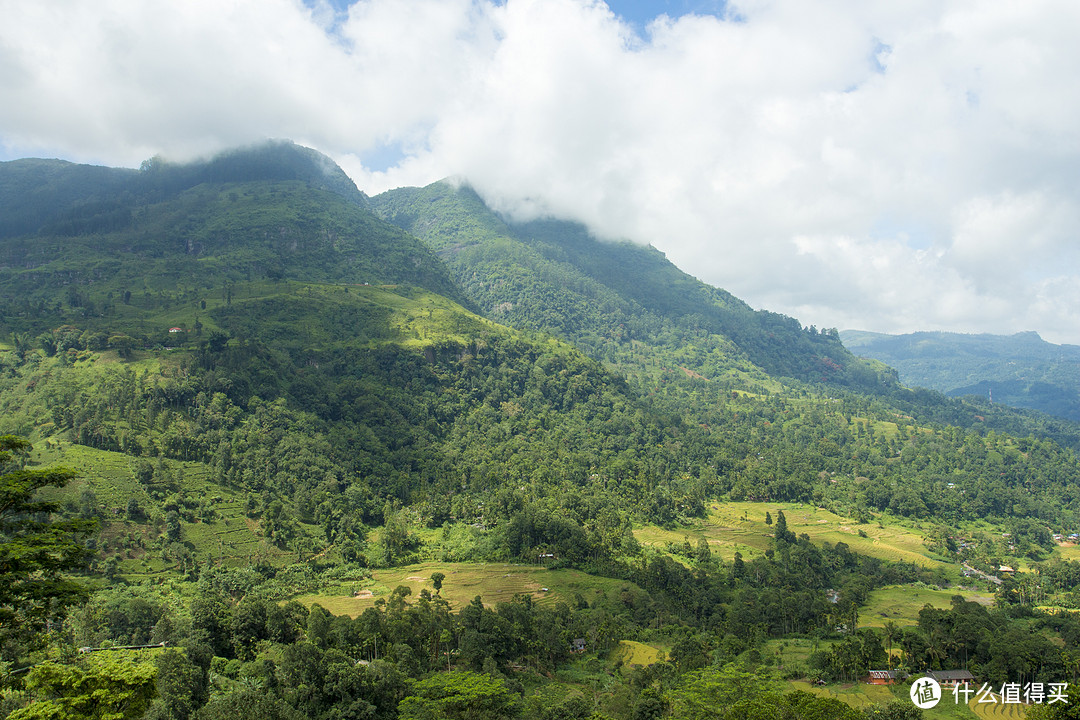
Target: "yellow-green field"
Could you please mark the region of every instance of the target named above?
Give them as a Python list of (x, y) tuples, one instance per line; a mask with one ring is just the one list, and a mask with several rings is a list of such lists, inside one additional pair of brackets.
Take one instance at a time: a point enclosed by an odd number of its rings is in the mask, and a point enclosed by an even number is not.
[(1064, 560), (1071, 561), (1080, 560), (1080, 546), (1072, 543), (1061, 543), (1063, 544), (1058, 544), (1053, 553), (1059, 556)]
[(891, 621), (902, 627), (916, 625), (918, 621), (918, 613), (926, 605), (943, 609), (950, 608), (952, 596), (961, 595), (965, 600), (977, 602), (989, 606), (993, 604), (994, 599), (993, 595), (966, 590), (948, 589), (935, 590), (931, 588), (907, 585), (899, 586), (894, 585), (877, 589), (870, 592), (865, 606), (860, 609), (859, 626), (883, 627), (886, 621)]
[(295, 598), (307, 606), (317, 603), (332, 613), (357, 616), (381, 598), (386, 599), (397, 586), (409, 587), (413, 599), (425, 588), (434, 594), (434, 586), (429, 577), (436, 572), (444, 573), (441, 595), (456, 609), (462, 608), (479, 595), (487, 606), (512, 600), (516, 594), (529, 594), (538, 604), (573, 603), (578, 593), (588, 602), (608, 593), (643, 592), (635, 585), (628, 582), (594, 576), (575, 570), (565, 569), (551, 570), (538, 566), (491, 563), (453, 563), (429, 562), (409, 566), (373, 571), (372, 581), (358, 582), (349, 587)]
[[(855, 552), (891, 561), (910, 562), (928, 568), (956, 567), (932, 557), (925, 548), (922, 535), (918, 530), (891, 522), (881, 527), (876, 523), (858, 524), (854, 520), (808, 504), (794, 503), (727, 502), (710, 504), (707, 517), (702, 523), (670, 531), (656, 526), (645, 526), (634, 531), (635, 536), (642, 544), (662, 547), (672, 542), (680, 543), (687, 537), (694, 546), (702, 535), (707, 539), (713, 552), (730, 561), (738, 551), (747, 559), (764, 553), (771, 546), (775, 527), (765, 523), (766, 512), (770, 513), (775, 521), (777, 510), (783, 510), (789, 529), (797, 535), (806, 534), (816, 543), (845, 543)], [(860, 529), (867, 537), (859, 535)]]
[[(975, 716), (983, 720), (1020, 720), (1025, 717), (1027, 708), (1023, 705), (1016, 704), (988, 703), (990, 702), (981, 703), (977, 702), (977, 698), (973, 697), (967, 705)], [(997, 694), (995, 698), (1000, 701), (1001, 697)]]
[(618, 647), (612, 651), (611, 660), (622, 662), (624, 668), (642, 667), (660, 662), (667, 658), (664, 650), (637, 641), (621, 640)]
[(789, 681), (787, 690), (800, 690), (820, 696), (836, 699), (856, 708), (862, 708), (875, 703), (886, 704), (896, 697), (891, 689), (886, 686), (863, 684), (850, 684), (819, 686), (803, 681)]

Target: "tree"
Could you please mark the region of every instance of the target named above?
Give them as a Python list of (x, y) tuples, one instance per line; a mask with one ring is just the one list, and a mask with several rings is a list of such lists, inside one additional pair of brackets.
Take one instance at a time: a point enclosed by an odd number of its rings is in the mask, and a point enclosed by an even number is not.
[(413, 691), (418, 694), (405, 697), (399, 704), (399, 717), (403, 720), (439, 720), (457, 718), (464, 720), (497, 720), (514, 716), (516, 712), (516, 699), (502, 681), (483, 674), (465, 671), (436, 674), (416, 684)]
[(121, 358), (128, 359), (132, 357), (134, 348), (136, 344), (136, 340), (128, 335), (120, 333), (116, 333), (108, 337), (107, 342), (108, 347), (115, 349)]
[(48, 661), (37, 664), (29, 672), (25, 682), (33, 700), (29, 704), (7, 716), (12, 720), (132, 720), (143, 716), (155, 694), (155, 680), (157, 669), (153, 658), (137, 651), (105, 651), (88, 654), (72, 664), (64, 664)]
[(49, 621), (59, 616), (66, 607), (78, 602), (86, 596), (86, 590), (81, 584), (64, 576), (68, 572), (84, 567), (91, 554), (79, 540), (96, 526), (95, 520), (60, 520), (53, 517), (59, 504), (36, 499), (37, 490), (47, 487), (63, 487), (74, 477), (74, 472), (62, 469), (31, 470), (25, 469), (25, 458), (31, 446), (25, 439), (9, 435), (0, 437), (0, 642), (4, 643), (3, 655), (20, 650), (9, 645), (13, 641), (27, 641), (38, 635)]
[(734, 717), (729, 710), (740, 702), (774, 695), (771, 685), (771, 679), (762, 674), (748, 672), (733, 664), (728, 664), (721, 667), (710, 667), (686, 674), (672, 694), (674, 715), (689, 720), (703, 720), (707, 718)]
[(707, 539), (703, 536), (698, 540), (696, 554), (696, 559), (698, 563), (709, 563), (711, 560), (711, 549)]
[(306, 717), (273, 695), (259, 690), (243, 690), (226, 695), (215, 697), (196, 713), (194, 717), (198, 720), (300, 720)]
[[(922, 710), (907, 702), (894, 700), (884, 705), (876, 704), (864, 710), (864, 714), (867, 720), (921, 720), (924, 716)], [(1027, 717), (1031, 717), (1030, 713)]]
[[(207, 667), (202, 667), (185, 653), (173, 648), (168, 648), (156, 657), (155, 664), (157, 669), (156, 686), (158, 698), (153, 709), (147, 713), (147, 718), (154, 720), (188, 720), (195, 710), (206, 702), (208, 695), (208, 682)], [(210, 660), (209, 649), (203, 646), (203, 652), (192, 653), (203, 656), (204, 664), (208, 666)]]
[(893, 657), (892, 653), (894, 641), (899, 637), (899, 627), (894, 621), (889, 620), (884, 623), (884, 638), (888, 647), (888, 661), (889, 669), (892, 670), (892, 665)]
[(778, 510), (777, 515), (774, 533), (775, 540), (779, 543), (791, 543), (795, 542), (795, 534), (788, 529), (785, 515), (782, 510)]

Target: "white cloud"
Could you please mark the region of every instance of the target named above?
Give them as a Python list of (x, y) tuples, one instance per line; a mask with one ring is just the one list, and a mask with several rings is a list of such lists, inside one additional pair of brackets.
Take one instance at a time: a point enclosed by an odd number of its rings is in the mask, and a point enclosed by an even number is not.
[[(131, 165), (156, 152), (189, 156), (264, 137), (289, 137), (328, 152), (369, 192), (463, 174), (494, 204), (508, 211), (554, 213), (586, 220), (598, 233), (654, 243), (681, 267), (752, 302), (814, 323), (894, 331), (934, 328), (973, 331), (1039, 330), (1048, 337), (1080, 343), (1080, 265), (1076, 247), (1080, 90), (1070, 77), (1080, 62), (1080, 5), (1068, 1), (863, 3), (855, 0), (750, 0), (729, 3), (729, 21), (710, 16), (660, 17), (640, 36), (598, 0), (360, 0), (343, 16), (321, 1), (308, 8), (298, 0), (94, 0), (42, 3), (0, 0), (0, 143), (11, 150), (54, 149), (73, 158)], [(365, 159), (385, 147), (402, 148), (404, 160), (382, 171), (364, 167)]]

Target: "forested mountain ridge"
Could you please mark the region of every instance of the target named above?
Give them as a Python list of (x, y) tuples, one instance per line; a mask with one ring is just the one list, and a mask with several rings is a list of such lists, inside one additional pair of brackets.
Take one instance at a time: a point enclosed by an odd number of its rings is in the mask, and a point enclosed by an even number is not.
[[(31, 210), (0, 243), (0, 323), (11, 344), (0, 345), (0, 432), (29, 436), (34, 448), (17, 458), (20, 468), (76, 467), (76, 478), (48, 495), (67, 515), (98, 523), (81, 575), (100, 590), (37, 645), (0, 627), (0, 659), (30, 669), (0, 709), (21, 720), (63, 703), (90, 717), (93, 696), (127, 697), (124, 714), (152, 718), (429, 718), (433, 717), (688, 718), (729, 706), (732, 720), (756, 712), (856, 720), (907, 715), (860, 711), (777, 683), (772, 642), (813, 642), (814, 652), (783, 669), (792, 678), (850, 679), (888, 661), (884, 635), (859, 620), (874, 592), (962, 583), (961, 560), (988, 574), (1005, 562), (1039, 566), (1043, 584), (1005, 579), (994, 615), (962, 598), (892, 634), (912, 670), (967, 659), (997, 683), (1017, 672), (1057, 679), (1066, 672), (1060, 647), (1080, 637), (1077, 622), (1033, 617), (1036, 598), (1074, 604), (1080, 570), (1056, 555), (1053, 535), (1080, 531), (1080, 470), (1073, 450), (1058, 444), (1039, 418), (897, 387), (892, 370), (844, 355), (834, 335), (749, 306), (682, 273), (654, 249), (596, 241), (571, 222), (507, 223), (468, 190), (442, 184), (366, 198), (312, 152), (279, 142), (180, 167), (154, 158), (137, 171), (102, 171), (45, 161), (35, 186), (13, 185)], [(799, 535), (787, 527), (788, 516), (834, 512), (838, 519), (826, 534), (804, 517)], [(71, 648), (165, 642), (173, 648), (92, 653), (76, 657)], [(669, 661), (623, 662), (618, 652), (662, 647)], [(901, 525), (916, 547), (884, 551), (878, 540)], [(0, 165), (0, 182), (35, 165)]]
[[(781, 500), (835, 499), (851, 510), (902, 508), (907, 515), (929, 512), (940, 491), (929, 489), (917, 504), (901, 491), (905, 482), (930, 482), (930, 474), (886, 460), (926, 438), (912, 429), (938, 422), (1028, 432), (1036, 425), (1020, 416), (899, 390), (888, 367), (867, 364), (846, 353), (833, 333), (802, 328), (796, 320), (758, 310), (679, 271), (655, 249), (594, 240), (578, 224), (550, 221), (510, 224), (491, 212), (471, 189), (445, 183), (390, 192), (369, 201), (324, 157), (291, 144), (272, 143), (185, 166), (151, 160), (139, 170), (103, 174), (118, 184), (95, 184), (87, 167), (54, 165), (19, 190), (25, 198), (60, 198), (35, 232), (0, 242), (0, 301), (15, 350), (7, 403), (9, 429), (26, 434), (48, 431), (103, 450), (208, 463), (216, 481), (256, 494), (281, 494), (305, 507), (304, 516), (323, 522), (312, 509), (361, 478), (373, 500), (363, 517), (378, 520), (383, 500), (415, 506), (428, 524), (450, 518), (490, 521), (494, 513), (448, 504), (463, 488), (476, 504), (515, 477), (530, 489), (515, 493), (553, 512), (576, 503), (575, 492), (595, 495), (644, 519), (667, 523), (701, 514), (705, 498), (720, 493)], [(328, 487), (280, 475), (279, 465), (234, 452), (231, 434), (256, 421), (250, 405), (255, 398), (280, 412), (287, 433), (325, 438), (319, 476), (336, 478)], [(842, 480), (823, 488), (820, 473), (891, 479), (884, 487), (841, 495)], [(1045, 500), (1015, 486), (1000, 492), (1030, 495), (993, 506), (1054, 517)], [(799, 449), (810, 416), (832, 444)], [(1055, 468), (1045, 483), (1065, 499), (1072, 475)], [(965, 437), (936, 430), (948, 453), (963, 453)], [(985, 491), (972, 486), (960, 516), (971, 515)], [(885, 422), (891, 446), (876, 449), (883, 436), (861, 432)], [(369, 205), (424, 239), (424, 243), (366, 210)], [(25, 163), (0, 166), (0, 178), (25, 174)], [(455, 302), (486, 311), (486, 322)], [(140, 363), (158, 373), (138, 380)], [(771, 453), (777, 462), (764, 468), (758, 459)], [(574, 346), (535, 333), (554, 333)], [(839, 453), (848, 444), (866, 452)], [(595, 508), (575, 517), (587, 523)]]
[(470, 298), (489, 316), (512, 325), (554, 333), (633, 376), (647, 371), (647, 367), (673, 363), (713, 380), (733, 371), (750, 372), (749, 362), (773, 376), (873, 390), (891, 386), (893, 379), (885, 367), (874, 367), (847, 352), (834, 331), (803, 328), (796, 319), (752, 308), (727, 292), (704, 284), (675, 267), (655, 248), (596, 239), (580, 223), (552, 220), (515, 222), (498, 217), (468, 186), (443, 181), (421, 188), (401, 188), (372, 198), (372, 205), (381, 215), (426, 241), (445, 260)]
[(61, 160), (23, 159), (0, 163), (0, 238), (54, 231), (65, 234), (81, 231), (101, 231), (127, 219), (127, 211), (132, 205), (149, 202), (173, 195), (201, 184), (275, 180), (280, 181), (299, 181), (311, 187), (333, 192), (355, 204), (366, 206), (366, 197), (333, 161), (316, 151), (283, 140), (222, 153), (206, 161), (181, 164), (169, 162), (159, 157), (146, 160), (139, 170), (80, 165)]
[[(48, 315), (58, 298), (97, 326), (112, 314), (138, 321), (150, 308), (189, 307), (196, 296), (225, 295), (235, 283), (297, 279), (326, 282), (410, 283), (452, 298), (461, 298), (443, 266), (422, 243), (374, 217), (366, 208), (366, 199), (330, 160), (310, 150), (281, 142), (225, 154), (207, 162), (177, 166), (154, 158), (137, 171), (115, 171), (105, 174), (84, 166), (69, 166), (50, 161), (16, 161), (0, 164), (0, 185), (5, 188), (3, 204), (17, 209), (0, 246), (7, 329), (17, 329), (19, 317)], [(52, 313), (58, 322), (64, 313)]]
[(489, 318), (517, 327), (537, 329), (560, 336), (635, 383), (645, 393), (654, 394), (673, 384), (684, 388), (677, 411), (691, 416), (717, 404), (714, 395), (721, 390), (750, 389), (785, 393), (784, 387), (808, 385), (824, 395), (850, 393), (878, 398), (880, 405), (915, 418), (917, 423), (939, 423), (1025, 435), (1034, 432), (1080, 449), (1080, 425), (970, 398), (960, 403), (923, 390), (913, 391), (900, 387), (895, 370), (878, 360), (857, 358), (843, 346), (836, 331), (802, 327), (796, 319), (763, 310), (758, 312), (725, 291), (706, 285), (676, 267), (654, 248), (593, 238), (581, 224), (554, 220), (515, 222), (492, 211), (467, 184), (442, 180), (423, 188), (398, 188), (370, 199), (376, 212), (421, 238), (444, 259), (470, 301)]
[[(988, 503), (984, 479), (972, 474), (963, 507), (951, 507), (926, 467), (894, 462), (904, 445), (921, 446), (933, 422), (1025, 433), (1044, 426), (1000, 408), (984, 408), (899, 389), (890, 370), (853, 358), (834, 336), (748, 305), (679, 271), (654, 249), (594, 240), (578, 224), (550, 221), (510, 224), (491, 212), (469, 188), (443, 183), (366, 198), (325, 157), (290, 144), (272, 143), (185, 166), (151, 160), (139, 170), (105, 173), (50, 163), (15, 195), (68, 200), (37, 213), (38, 230), (0, 241), (0, 305), (14, 348), (6, 388), (7, 428), (25, 434), (54, 434), (102, 450), (207, 463), (216, 481), (254, 495), (292, 501), (312, 521), (326, 518), (314, 509), (354, 482), (368, 486), (366, 520), (381, 520), (383, 501), (414, 506), (426, 524), (450, 518), (493, 522), (497, 514), (482, 499), (497, 492), (557, 513), (592, 495), (601, 504), (571, 513), (577, 522), (590, 523), (604, 504), (662, 524), (700, 515), (706, 498), (723, 493), (760, 499), (834, 501), (853, 511), (893, 508), (907, 514), (971, 516), (993, 506), (1002, 515), (1033, 513), (1063, 521), (1073, 477), (1057, 458), (1042, 484), (1065, 504), (1056, 512), (1011, 468), (1001, 470), (1011, 501)], [(293, 440), (264, 449), (273, 455), (306, 435), (324, 449), (315, 473), (280, 472), (287, 462), (235, 451), (232, 434), (260, 423), (252, 407), (273, 415)], [(968, 439), (937, 428), (938, 448), (960, 461)], [(889, 478), (873, 492), (822, 476)], [(25, 176), (27, 163), (0, 165), (0, 178)], [(424, 242), (370, 214), (367, 205), (424, 238)], [(813, 424), (830, 442), (803, 446)], [(909, 497), (912, 482), (925, 491), (919, 503)], [(984, 446), (1024, 447), (1008, 438)], [(454, 301), (485, 311), (485, 321)]]
[(846, 346), (858, 355), (879, 360), (897, 369), (904, 384), (930, 388), (954, 397), (978, 395), (994, 402), (1021, 408), (1029, 408), (1074, 421), (1080, 421), (1080, 346), (1050, 344), (1033, 332), (1004, 335), (928, 332), (894, 335), (843, 330), (840, 335)]
[[(274, 144), (186, 167), (151, 161), (137, 175), (122, 173), (130, 187), (113, 192), (88, 184), (83, 191), (99, 193), (55, 208), (36, 233), (6, 238), (1, 243), (0, 300), (14, 352), (5, 385), (5, 429), (25, 434), (57, 435), (100, 450), (208, 464), (214, 481), (263, 498), (263, 508), (283, 499), (305, 519), (323, 524), (330, 512), (381, 522), (386, 500), (409, 505), (431, 526), (449, 517), (478, 520), (494, 516), (478, 499), (499, 491), (509, 477), (530, 484), (532, 498), (558, 508), (562, 491), (602, 466), (624, 483), (615, 504), (673, 517), (700, 512), (706, 479), (676, 473), (680, 461), (671, 443), (683, 432), (681, 419), (647, 407), (625, 382), (565, 344), (483, 320), (453, 301), (463, 298), (440, 260), (417, 239), (371, 215), (354, 197), (322, 188), (323, 166), (291, 145)], [(266, 421), (279, 426), (274, 443), (240, 441), (246, 428), (257, 432)], [(340, 489), (364, 487), (365, 508), (341, 506)], [(306, 468), (296, 465), (297, 446), (320, 447)], [(235, 181), (257, 167), (257, 180)], [(32, 184), (21, 191), (32, 198), (41, 188)]]

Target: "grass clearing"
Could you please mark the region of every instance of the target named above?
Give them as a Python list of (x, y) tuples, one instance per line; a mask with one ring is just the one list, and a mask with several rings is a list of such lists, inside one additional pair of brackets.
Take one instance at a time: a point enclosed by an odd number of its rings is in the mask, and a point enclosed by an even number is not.
[(865, 606), (860, 610), (859, 625), (863, 627), (883, 627), (887, 621), (895, 622), (899, 627), (917, 625), (919, 611), (926, 605), (941, 609), (947, 609), (951, 607), (953, 597), (959, 595), (968, 601), (973, 601), (988, 606), (993, 604), (994, 598), (991, 594), (953, 588), (939, 589), (909, 585), (894, 585), (877, 589), (870, 592)]
[(1076, 561), (1080, 560), (1080, 545), (1073, 543), (1059, 543), (1052, 553), (1058, 556), (1063, 560), (1070, 561)]
[(767, 512), (775, 520), (778, 509), (783, 511), (790, 531), (798, 535), (807, 534), (814, 543), (846, 543), (853, 552), (895, 562), (909, 562), (931, 569), (956, 569), (956, 565), (932, 557), (925, 547), (922, 533), (917, 529), (904, 525), (890, 518), (882, 518), (879, 522), (860, 524), (854, 520), (806, 503), (716, 502), (709, 504), (707, 518), (700, 523), (670, 530), (654, 526), (645, 526), (634, 530), (635, 536), (642, 544), (659, 547), (689, 539), (694, 546), (700, 537), (705, 537), (713, 551), (730, 562), (738, 551), (747, 559), (760, 555), (772, 546), (774, 526), (765, 522)]
[(827, 639), (803, 638), (776, 638), (766, 641), (763, 656), (771, 655), (776, 658), (778, 668), (782, 671), (793, 669), (808, 669), (810, 655), (817, 650), (827, 651), (838, 641)]
[(333, 614), (345, 614), (355, 617), (382, 598), (387, 598), (398, 585), (408, 587), (414, 599), (423, 588), (434, 594), (434, 587), (430, 577), (434, 572), (444, 573), (441, 594), (456, 611), (468, 604), (479, 595), (486, 606), (510, 601), (518, 594), (531, 595), (539, 605), (552, 605), (562, 601), (573, 605), (577, 596), (590, 603), (606, 595), (614, 595), (625, 591), (642, 592), (634, 583), (591, 575), (580, 571), (567, 569), (550, 570), (540, 566), (493, 563), (454, 563), (428, 562), (395, 568), (374, 570), (372, 580), (295, 598), (304, 605), (318, 603)]

